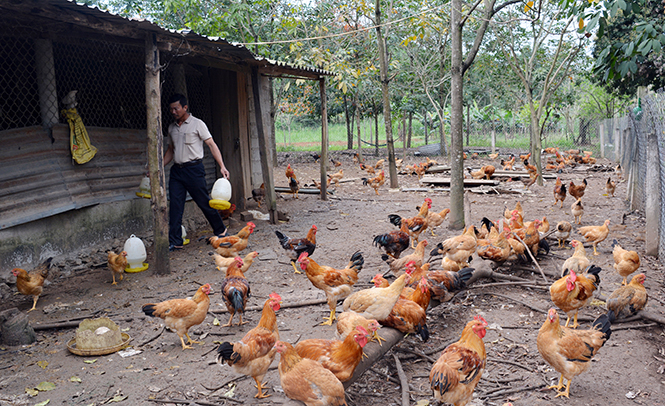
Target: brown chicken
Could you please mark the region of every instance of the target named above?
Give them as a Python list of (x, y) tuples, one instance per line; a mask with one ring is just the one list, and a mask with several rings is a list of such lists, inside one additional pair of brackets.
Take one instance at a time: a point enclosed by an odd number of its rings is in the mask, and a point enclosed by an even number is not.
[(562, 265), (561, 270), (561, 276), (563, 277), (566, 273), (567, 270), (572, 270), (577, 273), (581, 273), (585, 271), (590, 265), (590, 261), (586, 255), (585, 249), (583, 245), (580, 241), (576, 240), (572, 240), (571, 245), (575, 250), (572, 256), (567, 259)]
[(590, 301), (593, 296), (593, 292), (596, 290), (600, 283), (600, 279), (599, 275), (601, 268), (592, 265), (586, 273), (578, 275), (572, 270), (566, 275), (553, 283), (550, 287), (550, 294), (552, 302), (568, 315), (566, 326), (570, 323), (571, 315), (574, 314), (574, 321), (571, 327), (575, 328), (579, 326), (577, 319), (579, 309), (586, 305)]
[[(561, 374), (558, 384), (547, 387), (558, 391), (556, 397), (564, 396), (569, 399), (571, 380), (585, 371), (591, 366), (591, 360), (611, 335), (611, 328), (609, 319), (607, 315), (601, 315), (593, 323), (592, 330), (575, 330), (560, 326), (559, 316), (554, 308), (549, 310), (547, 318), (539, 331), (537, 339), (537, 346), (541, 355), (555, 370)], [(567, 381), (566, 391), (560, 391), (564, 386), (563, 381), (565, 377)]]
[(286, 178), (288, 179), (292, 178), (297, 179), (295, 173), (290, 164), (288, 164), (286, 169), (285, 174)]
[(606, 303), (610, 322), (613, 322), (617, 319), (630, 317), (635, 315), (644, 308), (648, 300), (648, 295), (644, 285), (646, 277), (642, 272), (634, 276), (628, 285), (619, 287), (609, 297)]
[(253, 232), (256, 226), (253, 222), (248, 222), (246, 226), (243, 228), (235, 235), (223, 237), (218, 237), (214, 236), (209, 238), (208, 241), (215, 249), (218, 254), (224, 257), (234, 257), (238, 256), (238, 253), (246, 248), (248, 244), (248, 238)]
[(431, 231), (432, 236), (435, 236), (434, 229), (442, 224), (445, 219), (450, 212), (450, 208), (446, 208), (439, 212), (429, 211), (426, 218), (426, 222), (428, 227)]
[(342, 165), (341, 161), (336, 160), (332, 157), (330, 157), (330, 162), (336, 167), (338, 167)]
[(367, 175), (375, 175), (376, 173), (376, 172), (374, 167), (370, 165), (366, 165), (361, 163), (359, 166), (361, 170), (365, 171), (369, 174)]
[(515, 207), (515, 209), (511, 210), (507, 208), (504, 209), (504, 217), (509, 220), (510, 220), (513, 215), (513, 211), (515, 211), (516, 210), (520, 217), (521, 218), (525, 217), (524, 216), (524, 212), (521, 203), (517, 200)]
[(381, 170), (378, 176), (371, 178), (361, 178), (361, 181), (362, 179), (364, 187), (368, 185), (374, 189), (376, 195), (379, 195), (378, 189), (385, 183), (385, 174), (383, 170)]
[[(412, 248), (416, 248), (415, 247), (418, 242), (419, 237), (421, 233), (427, 229), (426, 217), (426, 213), (424, 218), (420, 215), (407, 219), (395, 214), (391, 214), (388, 216), (390, 222), (397, 227), (401, 227), (403, 223), (405, 223), (412, 241), (411, 240)], [(420, 207), (422, 212), (422, 207), (426, 207), (428, 205), (424, 204)]]
[(570, 235), (571, 229), (572, 231), (572, 226), (569, 222), (565, 221), (561, 221), (557, 224), (557, 228), (554, 234), (557, 239), (559, 244), (558, 248), (565, 248), (565, 244)]
[(610, 197), (614, 197), (614, 195), (616, 188), (616, 182), (612, 181), (611, 177), (609, 177), (606, 183), (605, 187), (605, 191), (607, 195), (608, 199)]
[(537, 229), (541, 237), (542, 238), (548, 232), (550, 228), (550, 224), (546, 216), (545, 215), (541, 221), (541, 223), (537, 228)]
[(142, 310), (147, 316), (154, 317), (158, 317), (164, 319), (166, 327), (176, 332), (181, 341), (183, 350), (191, 348), (191, 345), (186, 345), (183, 337), (187, 337), (188, 343), (186, 344), (202, 343), (191, 339), (187, 333), (190, 328), (203, 322), (207, 314), (209, 308), (210, 302), (209, 296), (212, 292), (210, 284), (205, 284), (198, 289), (194, 296), (190, 299), (173, 299), (154, 304), (146, 304), (142, 306)]
[(428, 244), (427, 240), (422, 240), (424, 241), (420, 241), (416, 247), (414, 252), (408, 255), (402, 257), (398, 259), (396, 259), (386, 254), (382, 254), (382, 258), (389, 266), (391, 271), (397, 276), (399, 276), (401, 270), (405, 268), (406, 264), (412, 261), (414, 261), (417, 266), (422, 266), (425, 252), (425, 248)]
[(252, 199), (256, 202), (257, 202), (259, 208), (261, 208), (261, 204), (265, 201), (265, 185), (263, 182), (260, 187), (255, 189), (252, 189), (252, 197), (247, 199), (247, 200)]
[(374, 166), (375, 169), (382, 169), (384, 165), (385, 159), (381, 159), (377, 161)]
[[(226, 272), (228, 268), (231, 264), (235, 262), (235, 258), (229, 258), (223, 257), (215, 253), (211, 253), (213, 257), (216, 266), (219, 271)], [(247, 272), (248, 268), (252, 265), (254, 261), (258, 256), (258, 252), (254, 251), (246, 255), (243, 259), (243, 264), (240, 269), (243, 274)]]
[(353, 334), (349, 334), (344, 340), (308, 339), (301, 341), (294, 347), (299, 356), (320, 362), (323, 367), (329, 370), (342, 382), (349, 380), (353, 375), (355, 369), (362, 359), (363, 349), (367, 343), (369, 334), (366, 329), (361, 326), (357, 326)]
[(408, 334), (418, 334), (424, 343), (429, 339), (429, 331), (427, 325), (426, 312), (419, 304), (412, 300), (400, 297), (395, 303), (388, 317), (378, 322), (384, 326), (394, 328), (403, 333)]
[(316, 225), (312, 225), (305, 238), (293, 239), (286, 236), (278, 230), (274, 231), (279, 240), (280, 244), (284, 250), (286, 250), (287, 254), (291, 261), (295, 273), (301, 273), (296, 267), (296, 262), (302, 253), (306, 252), (309, 256), (313, 255), (316, 248), (316, 234), (318, 229)]
[(597, 251), (597, 244), (598, 244), (606, 239), (609, 233), (609, 224), (611, 220), (607, 219), (602, 226), (587, 226), (578, 228), (578, 233), (584, 236), (587, 242), (591, 242), (593, 246), (594, 251), (594, 255), (600, 255)]
[(344, 176), (344, 174), (343, 169), (340, 169), (339, 171), (331, 175), (327, 175), (330, 177), (331, 181), (335, 183), (335, 185), (339, 186), (340, 181)]
[(125, 251), (120, 252), (120, 254), (116, 254), (110, 250), (108, 253), (108, 261), (107, 259), (108, 266), (112, 273), (113, 280), (112, 285), (117, 285), (115, 278), (117, 273), (121, 282), (124, 277), (124, 271), (128, 264), (127, 259), (127, 252)]
[(485, 176), (487, 180), (490, 180), (491, 177), (494, 173), (496, 169), (493, 165), (485, 165), (487, 166), (483, 166), (481, 169), (484, 173)]
[(629, 251), (622, 248), (615, 239), (612, 244), (613, 250), (614, 268), (623, 278), (622, 285), (626, 285), (628, 276), (637, 270), (640, 266), (641, 262), (638, 253), (635, 251)]
[(384, 249), (387, 254), (396, 259), (400, 257), (401, 253), (410, 247), (410, 237), (406, 222), (402, 222), (400, 230), (378, 235), (373, 240), (373, 245)]
[(556, 205), (559, 201), (560, 203), (560, 208), (562, 208), (564, 200), (565, 200), (567, 191), (566, 192), (566, 187), (563, 183), (562, 185), (561, 178), (557, 177), (554, 190), (554, 197), (555, 201), (554, 205)]
[(500, 163), (504, 171), (511, 171), (513, 170), (513, 166), (515, 162), (515, 157), (512, 155), (511, 155), (509, 160), (501, 160)]
[(319, 362), (306, 358), (301, 357), (290, 343), (279, 341), (274, 346), (275, 351), (280, 353), (280, 361), (278, 367), (281, 385), (285, 395), (292, 399), (303, 402), (307, 406), (337, 406), (346, 405), (344, 387), (338, 378), (329, 370), (323, 367)]
[(466, 282), (473, 276), (474, 268), (467, 268), (461, 268), (458, 272), (454, 272), (439, 270), (427, 271), (426, 276), (431, 294), (432, 298), (441, 302), (448, 302), (459, 292), (466, 288)]
[(468, 258), (476, 251), (477, 241), (475, 234), (475, 227), (471, 225), (466, 228), (463, 234), (458, 236), (449, 238), (438, 244), (436, 249), (431, 252), (432, 256), (440, 254), (464, 266), (468, 263)]
[(480, 316), (475, 316), (473, 320), (467, 323), (462, 332), (460, 340), (446, 347), (430, 371), (429, 379), (435, 398), (439, 401), (457, 406), (465, 406), (471, 401), (475, 388), (480, 380), (486, 365), (486, 353), (483, 339), (486, 333), (487, 322)]
[(291, 192), (294, 199), (298, 199), (299, 187), (299, 181), (296, 179), (292, 177), (293, 178), (289, 178), (289, 188)]
[(568, 190), (569, 194), (575, 199), (581, 199), (584, 195), (587, 184), (587, 183), (586, 179), (583, 179), (582, 183), (578, 184), (580, 185), (575, 185), (573, 181), (570, 182)]
[(623, 179), (623, 172), (622, 168), (620, 164), (617, 164), (616, 168), (615, 166), (615, 173), (620, 180)]
[(36, 304), (43, 291), (43, 285), (45, 280), (48, 276), (50, 265), (53, 258), (48, 258), (37, 267), (29, 272), (23, 269), (15, 268), (12, 270), (12, 274), (16, 277), (16, 285), (18, 292), (24, 295), (29, 295), (33, 296), (33, 307), (27, 311), (29, 312), (36, 309)]
[(368, 319), (375, 319), (380, 322), (388, 317), (394, 305), (408, 281), (410, 271), (407, 269), (405, 274), (399, 276), (388, 288), (376, 288), (360, 290), (352, 294), (345, 299), (343, 303), (343, 307), (344, 311), (351, 311), (359, 314)]
[(477, 240), (477, 245), (476, 252), (481, 258), (500, 263), (505, 262), (509, 257), (511, 253), (511, 247), (506, 238), (510, 236), (510, 231), (506, 228), (503, 233), (499, 233), (496, 227), (492, 226), (487, 239), (481, 239)]
[(367, 330), (372, 336), (371, 341), (375, 339), (382, 345), (381, 340), (386, 341), (378, 335), (378, 330), (382, 327), (375, 319), (367, 319), (360, 315), (352, 312), (342, 312), (337, 317), (336, 329), (340, 339), (344, 340), (348, 335), (354, 331), (357, 326), (361, 326)]
[(342, 269), (337, 269), (327, 266), (321, 266), (311, 259), (305, 251), (298, 259), (301, 269), (305, 272), (307, 277), (316, 288), (324, 291), (330, 310), (330, 315), (328, 318), (324, 317), (325, 322), (321, 325), (331, 325), (335, 318), (337, 301), (346, 298), (351, 294), (353, 285), (357, 282), (359, 273), (363, 267), (364, 261), (363, 254), (359, 251), (353, 254), (346, 268)]
[(236, 257), (235, 262), (228, 267), (226, 271), (226, 276), (221, 285), (221, 289), (226, 306), (230, 314), (229, 322), (221, 327), (228, 327), (232, 326), (232, 321), (236, 311), (239, 316), (239, 326), (247, 323), (242, 320), (247, 301), (251, 292), (249, 283), (240, 269), (243, 265), (243, 261), (241, 257)]
[(582, 204), (581, 199), (577, 199), (571, 206), (571, 212), (573, 215), (575, 224), (581, 224), (581, 220), (582, 216), (584, 213), (584, 208)]
[(227, 209), (221, 210), (217, 210), (223, 220), (227, 220), (228, 219), (232, 216), (236, 209), (236, 205), (235, 204), (231, 204), (231, 206)]
[(219, 345), (217, 349), (217, 363), (221, 365), (225, 363), (233, 367), (234, 371), (240, 374), (252, 377), (255, 381), (258, 392), (254, 397), (261, 399), (271, 396), (263, 392), (264, 383), (263, 379), (276, 354), (273, 348), (279, 337), (275, 312), (280, 309), (281, 297), (275, 293), (271, 293), (265, 303), (262, 312), (258, 325), (245, 334), (241, 340), (235, 343), (225, 342)]

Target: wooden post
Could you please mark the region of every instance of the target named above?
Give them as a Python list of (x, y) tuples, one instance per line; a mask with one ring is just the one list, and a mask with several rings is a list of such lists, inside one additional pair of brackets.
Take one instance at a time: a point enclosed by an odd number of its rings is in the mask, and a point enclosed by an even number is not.
[[(47, 39), (34, 39), (35, 53), (35, 68), (39, 94), (40, 112), (43, 126), (50, 131), (51, 127), (59, 122), (58, 98), (57, 97), (55, 71), (52, 40)], [(74, 89), (68, 89), (66, 91), (76, 90)]]
[(163, 134), (161, 124), (161, 97), (160, 76), (161, 68), (159, 60), (159, 53), (155, 34), (151, 33), (146, 35), (145, 46), (146, 69), (145, 82), (145, 87), (147, 114), (147, 150), (149, 170), (149, 175), (151, 182), (151, 206), (154, 216), (154, 270), (156, 274), (165, 275), (170, 273), (169, 250), (169, 225), (164, 168)]
[(251, 75), (252, 85), (252, 90), (254, 102), (254, 107), (261, 159), (261, 164), (263, 179), (265, 186), (265, 196), (270, 215), (270, 223), (277, 224), (276, 197), (270, 164), (270, 155), (269, 146), (265, 136), (260, 98), (259, 80), (257, 67), (252, 67)]
[(327, 200), (327, 175), (326, 171), (328, 159), (328, 139), (327, 106), (327, 98), (325, 84), (325, 77), (322, 76), (319, 80), (321, 104), (322, 128), (321, 154), (320, 161), (320, 165), (321, 175), (320, 179), (321, 187), (321, 195), (320, 193), (321, 200)]
[(362, 153), (361, 127), (361, 115), (359, 105), (357, 102), (355, 111), (356, 115), (357, 137), (358, 145), (357, 143), (358, 148), (359, 162), (364, 162), (364, 159)]
[(494, 154), (495, 154), (496, 144), (496, 132), (494, 128), (493, 128), (491, 132), (491, 153)]
[(660, 172), (660, 160), (658, 138), (655, 132), (650, 132), (647, 137), (647, 150), (645, 199), (646, 235), (646, 254), (652, 256), (658, 256), (660, 237), (660, 213), (661, 209)]
[(469, 141), (470, 133), (470, 104), (467, 104), (467, 112), (466, 117), (467, 121), (466, 130), (466, 145), (469, 146), (470, 139)]
[(601, 121), (599, 125), (599, 132), (600, 152), (600, 156), (601, 158), (605, 158), (605, 122)]

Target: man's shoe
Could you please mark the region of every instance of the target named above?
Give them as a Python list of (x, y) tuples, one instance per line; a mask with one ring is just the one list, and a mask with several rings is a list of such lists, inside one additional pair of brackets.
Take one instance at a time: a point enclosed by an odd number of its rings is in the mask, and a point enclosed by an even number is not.
[(178, 246), (171, 244), (169, 247), (169, 251), (182, 250), (183, 248), (183, 246)]

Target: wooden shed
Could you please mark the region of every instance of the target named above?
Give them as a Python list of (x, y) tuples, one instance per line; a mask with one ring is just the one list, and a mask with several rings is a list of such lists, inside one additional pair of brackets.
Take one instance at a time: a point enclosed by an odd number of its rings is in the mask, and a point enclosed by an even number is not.
[[(183, 93), (188, 97), (191, 113), (206, 122), (230, 172), (234, 194), (232, 201), (241, 211), (252, 191), (267, 179), (272, 186), (272, 153), (269, 76), (280, 76), (317, 80), (324, 86), (325, 71), (274, 62), (253, 54), (244, 46), (186, 31), (178, 32), (164, 29), (148, 21), (128, 19), (88, 6), (65, 0), (27, 0), (0, 2), (0, 141), (3, 146), (0, 150), (0, 269), (37, 262), (42, 258), (61, 254), (151, 228), (153, 223), (150, 201), (136, 196), (139, 184), (146, 173), (148, 160), (147, 55), (154, 45), (159, 63), (159, 88), (163, 112), (168, 113), (165, 102), (172, 93)], [(70, 129), (62, 114), (68, 94), (76, 89), (77, 110), (97, 151), (93, 159), (83, 164), (74, 163), (70, 150)], [(204, 160), (209, 188), (220, 173), (206, 147)], [(160, 131), (164, 132), (171, 120), (168, 114), (162, 114)]]

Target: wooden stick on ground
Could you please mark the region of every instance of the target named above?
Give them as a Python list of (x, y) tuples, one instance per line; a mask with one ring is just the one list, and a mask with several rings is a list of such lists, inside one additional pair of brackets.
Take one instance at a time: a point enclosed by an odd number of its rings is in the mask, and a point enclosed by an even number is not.
[[(297, 303), (290, 303), (282, 304), (280, 308), (293, 308), (309, 306), (324, 304), (327, 304), (327, 299), (317, 299), (305, 301)], [(251, 306), (245, 309), (245, 312), (256, 311), (260, 311), (263, 309), (263, 305), (259, 306)], [(218, 314), (226, 313), (229, 311), (226, 309), (219, 309), (217, 310), (209, 310), (209, 313)]]
[(522, 368), (528, 371), (533, 373), (534, 371), (533, 369), (525, 365), (516, 362), (494, 358), (489, 358), (488, 356), (487, 361), (497, 363), (502, 363)]
[(165, 326), (162, 326), (162, 327), (158, 333), (154, 336), (146, 341), (136, 346), (137, 347), (141, 347), (153, 341), (159, 337), (164, 332), (165, 328)]
[(514, 232), (512, 232), (512, 235), (519, 241), (523, 244), (528, 254), (532, 260), (539, 270), (545, 282), (546, 283), (550, 283), (549, 282), (542, 269), (531, 252), (530, 249), (520, 237)]
[(409, 406), (410, 403), (408, 381), (403, 369), (400, 361), (397, 355), (393, 353), (393, 356), (398, 374), (400, 381), (401, 390), (402, 394), (402, 406)]

